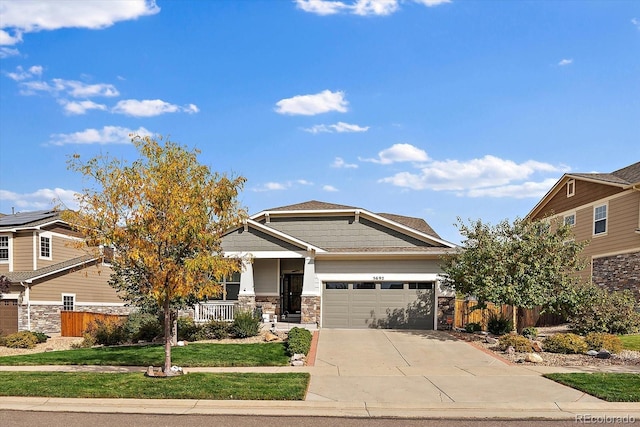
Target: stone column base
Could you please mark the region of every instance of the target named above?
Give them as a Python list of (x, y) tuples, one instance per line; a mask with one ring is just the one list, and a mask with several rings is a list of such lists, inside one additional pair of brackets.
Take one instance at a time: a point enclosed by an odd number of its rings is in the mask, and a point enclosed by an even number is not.
[(253, 313), (256, 307), (256, 300), (255, 295), (239, 295), (238, 300), (237, 311), (248, 311)]
[(301, 323), (309, 324), (313, 323), (320, 324), (320, 320), (321, 296), (301, 296)]

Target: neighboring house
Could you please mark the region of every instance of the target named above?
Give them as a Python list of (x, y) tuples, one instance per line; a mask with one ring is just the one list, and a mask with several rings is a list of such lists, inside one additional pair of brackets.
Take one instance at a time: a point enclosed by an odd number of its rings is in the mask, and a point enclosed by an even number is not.
[(10, 291), (0, 296), (0, 330), (4, 335), (21, 329), (46, 332), (60, 332), (60, 310), (68, 310), (123, 314), (129, 311), (112, 287), (107, 284), (112, 270), (95, 256), (73, 246), (73, 242), (81, 241), (81, 236), (60, 218), (59, 211), (36, 211), (0, 216), (0, 274), (8, 277), (11, 282)]
[[(244, 257), (243, 272), (226, 282), (226, 299), (236, 303), (242, 309), (260, 308), (270, 320), (295, 322), (333, 328), (403, 327), (427, 329), (437, 329), (438, 321), (444, 322), (442, 309), (436, 309), (439, 299), (440, 258), (457, 247), (453, 244), (445, 241), (422, 219), (390, 214), (376, 214), (360, 208), (313, 201), (266, 210), (252, 216), (237, 228), (223, 235), (222, 247), (226, 255)], [(445, 305), (450, 303), (450, 295), (442, 300)]]
[(551, 216), (560, 218), (573, 227), (575, 241), (590, 241), (583, 253), (590, 263), (583, 273), (583, 278), (610, 290), (631, 289), (640, 301), (640, 161), (628, 166), (610, 173), (570, 173), (563, 176), (526, 217), (532, 219), (540, 219)]

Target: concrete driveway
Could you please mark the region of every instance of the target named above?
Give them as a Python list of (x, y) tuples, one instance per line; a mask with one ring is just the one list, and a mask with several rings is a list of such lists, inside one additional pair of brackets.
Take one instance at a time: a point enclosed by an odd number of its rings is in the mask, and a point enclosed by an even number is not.
[(354, 330), (322, 329), (320, 332), (315, 366), (310, 368), (311, 378), (307, 401), (359, 402), (402, 404), (420, 404), (457, 402), (472, 403), (493, 403), (596, 402), (600, 400), (576, 390), (561, 385), (541, 377), (539, 373), (525, 367), (510, 365), (466, 343), (455, 339), (445, 332), (434, 331)]

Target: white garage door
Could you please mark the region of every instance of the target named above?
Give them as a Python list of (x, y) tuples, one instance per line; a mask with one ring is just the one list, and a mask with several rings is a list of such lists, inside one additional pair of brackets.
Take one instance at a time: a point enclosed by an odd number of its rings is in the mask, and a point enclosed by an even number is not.
[(433, 282), (341, 282), (334, 281), (323, 283), (323, 289), (322, 326), (329, 328), (350, 328), (433, 329), (433, 320), (434, 286)]

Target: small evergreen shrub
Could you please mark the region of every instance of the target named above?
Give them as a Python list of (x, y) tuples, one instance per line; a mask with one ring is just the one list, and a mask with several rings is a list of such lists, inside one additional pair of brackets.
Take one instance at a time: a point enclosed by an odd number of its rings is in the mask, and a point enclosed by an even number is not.
[(603, 333), (597, 333), (593, 332), (586, 335), (585, 340), (589, 350), (594, 350), (598, 351), (603, 350), (607, 350), (612, 353), (619, 353), (623, 348), (623, 344), (619, 337), (615, 335), (611, 334)]
[(215, 320), (211, 320), (203, 325), (201, 330), (199, 332), (200, 339), (212, 340), (213, 339), (218, 340), (228, 338), (231, 328), (232, 324), (228, 322)]
[(513, 324), (512, 320), (506, 318), (502, 314), (498, 316), (493, 313), (491, 313), (487, 324), (487, 328), (489, 332), (495, 335), (503, 335), (508, 333), (513, 330)]
[(533, 339), (537, 338), (538, 332), (537, 328), (533, 327), (524, 327), (522, 331), (522, 335), (527, 338), (532, 339)]
[(150, 342), (162, 334), (162, 326), (158, 317), (149, 313), (135, 312), (129, 315), (123, 326), (128, 341), (135, 343), (141, 341)]
[(200, 331), (201, 327), (197, 325), (192, 317), (184, 316), (177, 319), (177, 339), (181, 341), (197, 341), (197, 337)]
[(292, 356), (295, 354), (302, 354), (307, 355), (310, 349), (311, 345), (312, 337), (312, 333), (308, 330), (304, 328), (293, 327), (288, 334), (287, 346), (287, 350), (288, 354)]
[(240, 312), (236, 313), (234, 321), (230, 329), (230, 334), (237, 338), (245, 338), (255, 336), (260, 332), (261, 320), (249, 311)]
[(96, 343), (95, 337), (89, 333), (85, 332), (84, 334), (83, 332), (83, 339), (81, 342), (77, 343), (73, 343), (70, 347), (74, 349), (83, 348), (88, 348), (92, 347), (97, 344)]
[(545, 351), (553, 353), (574, 354), (582, 354), (588, 351), (588, 346), (583, 337), (572, 333), (559, 333), (546, 338), (543, 342), (543, 344)]
[(32, 332), (28, 331), (21, 331), (9, 335), (5, 337), (5, 346), (10, 348), (14, 348), (29, 349), (34, 348), (38, 342), (38, 338)]
[(478, 332), (482, 330), (480, 323), (474, 322), (470, 322), (472, 323), (467, 323), (465, 326), (465, 331), (469, 333)]
[(498, 346), (500, 350), (505, 351), (508, 347), (512, 346), (516, 352), (523, 352), (528, 353), (533, 351), (531, 341), (527, 338), (523, 336), (517, 335), (508, 334), (501, 336), (498, 340)]
[(85, 332), (93, 337), (95, 343), (107, 346), (118, 345), (128, 342), (128, 337), (124, 325), (124, 321), (120, 320), (105, 320), (97, 319), (90, 323)]

